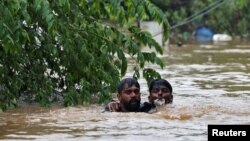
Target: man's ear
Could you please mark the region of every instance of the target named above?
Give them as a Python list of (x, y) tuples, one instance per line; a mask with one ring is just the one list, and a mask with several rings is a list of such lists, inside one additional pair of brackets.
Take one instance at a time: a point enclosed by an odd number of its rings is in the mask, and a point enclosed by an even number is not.
[(121, 100), (121, 94), (117, 94), (117, 97), (120, 102)]
[(148, 97), (148, 101), (151, 102), (152, 102), (152, 99), (150, 94)]

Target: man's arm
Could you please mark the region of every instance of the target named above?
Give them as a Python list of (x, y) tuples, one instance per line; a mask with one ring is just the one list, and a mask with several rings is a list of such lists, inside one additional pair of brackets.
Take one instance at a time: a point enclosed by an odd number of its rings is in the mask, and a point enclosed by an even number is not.
[(120, 110), (120, 105), (119, 101), (116, 101), (114, 100), (110, 102), (105, 106), (105, 111), (114, 112), (119, 112)]

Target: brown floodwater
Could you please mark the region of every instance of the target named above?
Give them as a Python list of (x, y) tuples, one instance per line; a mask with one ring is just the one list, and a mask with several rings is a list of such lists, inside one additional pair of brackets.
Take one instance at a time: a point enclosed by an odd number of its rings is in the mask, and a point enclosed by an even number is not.
[[(44, 108), (32, 105), (19, 108), (0, 113), (0, 140), (37, 140), (41, 141), (56, 140), (63, 140), (67, 141), (80, 140), (111, 141), (124, 140), (128, 141), (133, 140), (140, 141), (151, 140), (164, 141), (162, 140), (175, 141), (207, 141), (207, 124), (250, 124), (250, 42), (221, 42), (203, 45), (195, 44), (185, 44), (181, 47), (171, 45), (165, 48), (165, 54), (161, 57), (165, 60), (166, 66), (163, 70), (154, 65), (148, 64), (148, 67), (156, 68), (162, 76), (172, 84), (173, 88), (174, 99), (173, 104), (162, 107), (157, 112), (152, 114), (142, 113), (127, 113), (103, 112), (103, 106), (93, 105), (84, 107), (82, 106), (64, 108), (60, 107)], [(147, 101), (148, 89), (144, 79), (140, 79), (142, 95), (142, 102)], [(125, 77), (131, 76), (130, 69)]]

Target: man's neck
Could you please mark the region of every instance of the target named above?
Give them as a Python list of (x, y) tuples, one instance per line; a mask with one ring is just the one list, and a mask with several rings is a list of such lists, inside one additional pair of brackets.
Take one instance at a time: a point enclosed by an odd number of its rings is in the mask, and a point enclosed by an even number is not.
[(130, 112), (122, 105), (121, 104), (119, 109), (122, 111), (120, 112)]

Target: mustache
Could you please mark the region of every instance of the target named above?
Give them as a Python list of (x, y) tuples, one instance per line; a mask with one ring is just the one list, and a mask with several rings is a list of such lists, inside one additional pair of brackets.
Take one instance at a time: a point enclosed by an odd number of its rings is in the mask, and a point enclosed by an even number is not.
[(131, 99), (130, 99), (129, 103), (140, 102), (140, 99), (133, 98)]
[(134, 99), (132, 99), (128, 102), (131, 104), (140, 103), (140, 100)]

